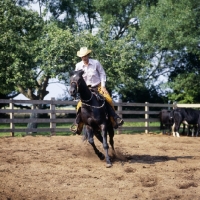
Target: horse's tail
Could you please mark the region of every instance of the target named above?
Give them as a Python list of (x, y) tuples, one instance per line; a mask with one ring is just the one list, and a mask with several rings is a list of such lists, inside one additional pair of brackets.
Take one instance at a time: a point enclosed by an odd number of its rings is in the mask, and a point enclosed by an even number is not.
[(83, 128), (83, 139), (82, 137), (83, 141), (86, 141), (88, 138), (88, 136), (85, 125)]

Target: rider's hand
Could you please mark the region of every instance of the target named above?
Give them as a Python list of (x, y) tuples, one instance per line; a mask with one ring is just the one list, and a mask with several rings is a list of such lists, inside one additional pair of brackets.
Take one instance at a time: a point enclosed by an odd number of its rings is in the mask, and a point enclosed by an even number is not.
[(107, 87), (102, 87), (101, 85), (101, 92), (105, 94), (108, 94), (108, 92), (106, 88)]

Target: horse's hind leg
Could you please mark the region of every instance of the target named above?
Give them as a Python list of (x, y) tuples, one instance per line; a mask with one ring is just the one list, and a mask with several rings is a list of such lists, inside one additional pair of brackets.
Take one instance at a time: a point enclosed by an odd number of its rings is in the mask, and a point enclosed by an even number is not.
[(107, 167), (111, 167), (112, 165), (110, 157), (108, 154), (108, 151), (109, 147), (107, 141), (107, 131), (104, 125), (101, 126), (103, 126), (102, 131), (103, 143), (103, 147), (105, 151), (105, 156), (107, 165), (105, 166)]
[(104, 154), (99, 151), (96, 146), (94, 142), (93, 136), (93, 132), (92, 132), (91, 128), (87, 127), (86, 129), (88, 138), (88, 141), (92, 146), (94, 150), (96, 155), (101, 159), (99, 160), (104, 160), (105, 158)]
[[(109, 139), (110, 138), (109, 142), (111, 146), (114, 153), (115, 153), (114, 146), (114, 141), (113, 139), (114, 135), (114, 131), (112, 126), (110, 126), (111, 130), (110, 128), (109, 137), (110, 135)], [(107, 167), (111, 167), (112, 165), (111, 160), (110, 162), (110, 157), (108, 155), (108, 147), (109, 149), (108, 145), (103, 145), (104, 148), (106, 153), (106, 157)], [(95, 132), (95, 135), (100, 142), (104, 144), (103, 142), (103, 138), (100, 131), (99, 130)], [(106, 142), (107, 144), (107, 141)], [(105, 156), (104, 157), (105, 159)]]
[(111, 124), (110, 126), (109, 124), (108, 128), (109, 138), (109, 142), (111, 146), (113, 151), (115, 151), (114, 146), (114, 138), (113, 140), (114, 136), (114, 130)]

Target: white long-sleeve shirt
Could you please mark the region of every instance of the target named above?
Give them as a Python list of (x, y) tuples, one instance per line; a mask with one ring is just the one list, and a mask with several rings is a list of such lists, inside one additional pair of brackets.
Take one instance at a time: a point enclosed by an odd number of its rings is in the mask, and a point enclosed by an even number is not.
[(84, 72), (83, 77), (87, 85), (91, 85), (92, 87), (97, 86), (100, 82), (102, 87), (105, 87), (106, 79), (106, 74), (102, 66), (98, 60), (90, 59), (89, 60), (88, 66), (85, 66), (82, 60), (81, 62), (80, 62), (76, 64), (75, 71), (81, 70), (81, 68)]

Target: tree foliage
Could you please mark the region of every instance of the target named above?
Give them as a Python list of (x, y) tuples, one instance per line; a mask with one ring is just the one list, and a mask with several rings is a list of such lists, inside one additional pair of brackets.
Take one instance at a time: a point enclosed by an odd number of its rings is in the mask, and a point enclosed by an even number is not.
[[(32, 3), (39, 3), (40, 13), (42, 5), (45, 9), (41, 15), (16, 5), (13, 0), (5, 0), (1, 5), (1, 14), (0, 35), (3, 39), (0, 43), (2, 63), (0, 62), (2, 69), (0, 76), (1, 81), (4, 82), (5, 90), (9, 87), (19, 91), (29, 98), (34, 99), (43, 99), (47, 93), (46, 89), (50, 78), (57, 77), (61, 80), (68, 82), (68, 72), (74, 68), (76, 62), (80, 60), (76, 55), (77, 50), (82, 46), (87, 46), (93, 50), (91, 56), (99, 60), (105, 69), (107, 74), (107, 88), (111, 91), (116, 91), (121, 95), (124, 101), (162, 101), (175, 100), (187, 102), (198, 102), (200, 92), (198, 92), (198, 84), (194, 84), (194, 93), (188, 83), (193, 77), (198, 81), (199, 67), (199, 42), (200, 28), (199, 30), (200, 5), (198, 1), (194, 0), (138, 0), (134, 1), (126, 0), (101, 0), (97, 1), (93, 0), (81, 1), (63, 0), (23, 0), (17, 1), (18, 5), (26, 6)], [(165, 87), (160, 83), (155, 84), (160, 76), (167, 76), (170, 84), (165, 84)], [(47, 21), (40, 17), (46, 15), (48, 10), (52, 15)]]
[(195, 103), (199, 102), (200, 96), (199, 90), (198, 89), (200, 85), (200, 82), (198, 81), (200, 77), (200, 61), (197, 55), (191, 54), (184, 54), (184, 55), (180, 61), (179, 59), (179, 67), (178, 67), (170, 74), (169, 79), (169, 83), (164, 87), (169, 87), (173, 89), (173, 90), (168, 92), (168, 96), (169, 100), (176, 101), (182, 103)]
[(200, 23), (198, 19), (200, 14), (198, 6), (200, 6), (198, 2), (193, 0), (187, 1), (189, 0), (180, 0), (176, 1), (170, 0), (161, 0), (154, 6), (148, 7), (144, 5), (141, 6), (138, 11), (140, 20), (140, 30), (138, 36), (139, 39), (145, 43), (151, 43), (152, 47), (153, 48), (169, 50), (176, 50), (178, 51), (187, 48), (188, 51), (196, 53), (198, 48), (199, 36), (199, 27)]
[[(27, 84), (28, 86), (32, 84), (30, 77), (34, 74), (33, 70), (37, 67), (35, 65), (34, 58), (36, 53), (36, 49), (34, 48), (35, 42), (41, 33), (43, 26), (43, 21), (39, 18), (37, 14), (15, 5), (12, 1), (8, 0), (0, 1), (0, 39), (0, 69), (1, 67), (0, 76), (1, 82), (4, 83), (1, 88), (3, 94), (7, 90), (12, 90), (16, 89), (18, 84)], [(25, 74), (25, 76), (22, 75)]]
[(59, 29), (55, 24), (45, 24), (41, 17), (39, 17), (38, 13), (30, 11), (16, 5), (11, 1), (7, 0), (1, 3), (1, 27), (0, 35), (2, 39), (0, 40), (1, 55), (0, 64), (1, 68), (0, 77), (3, 83), (2, 90), (10, 89), (14, 89), (25, 95), (28, 99), (43, 99), (48, 93), (47, 88), (50, 77), (56, 77), (57, 75), (71, 67), (72, 60), (69, 53), (75, 49), (72, 43), (73, 37), (70, 31)]

